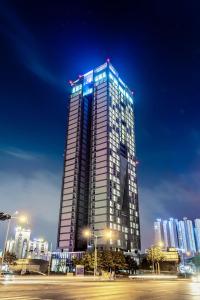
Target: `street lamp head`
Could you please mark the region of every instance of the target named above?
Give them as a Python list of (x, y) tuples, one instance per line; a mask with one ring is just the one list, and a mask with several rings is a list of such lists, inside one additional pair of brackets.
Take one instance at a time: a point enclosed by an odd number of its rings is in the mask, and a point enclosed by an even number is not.
[(86, 238), (89, 238), (91, 235), (91, 231), (89, 229), (85, 229), (83, 232), (83, 236)]
[(20, 223), (27, 223), (28, 219), (26, 218), (28, 217), (23, 215), (18, 218), (18, 219)]
[(164, 245), (164, 244), (161, 240), (158, 245), (161, 249)]
[(104, 237), (107, 239), (111, 239), (112, 237), (112, 231), (108, 229), (104, 231)]

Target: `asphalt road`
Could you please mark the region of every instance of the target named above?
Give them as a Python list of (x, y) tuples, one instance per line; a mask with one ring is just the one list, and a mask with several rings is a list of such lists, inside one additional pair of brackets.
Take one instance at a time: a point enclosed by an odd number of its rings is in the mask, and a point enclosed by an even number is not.
[(200, 300), (200, 283), (198, 282), (174, 280), (175, 281), (154, 281), (150, 280), (136, 281), (132, 280), (107, 282), (103, 281), (99, 282), (90, 280), (62, 279), (35, 279), (28, 278), (30, 279), (24, 279), (17, 281), (17, 280), (5, 282), (0, 282), (0, 300), (41, 300), (39, 299), (47, 300), (62, 300), (66, 299), (87, 300), (93, 299), (98, 300), (124, 300), (128, 299), (133, 300), (159, 299), (168, 300), (187, 300), (191, 299)]

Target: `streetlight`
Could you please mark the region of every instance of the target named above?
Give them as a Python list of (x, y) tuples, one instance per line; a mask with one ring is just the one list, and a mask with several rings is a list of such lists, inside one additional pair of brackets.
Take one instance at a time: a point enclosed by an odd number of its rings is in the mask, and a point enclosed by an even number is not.
[(100, 235), (97, 235), (93, 233), (95, 232), (91, 232), (89, 229), (85, 229), (83, 232), (83, 236), (86, 238), (93, 237), (94, 239), (94, 277), (96, 276), (98, 264), (97, 261), (97, 244), (98, 238), (104, 237), (108, 239), (111, 239), (112, 235), (112, 231), (107, 229), (105, 231), (104, 229), (104, 234)]
[(21, 215), (23, 216), (15, 217), (15, 218), (19, 220), (20, 223), (28, 223), (28, 219), (27, 216)]
[(50, 253), (49, 257), (48, 270), (48, 277), (50, 275), (51, 267), (52, 251), (52, 243), (51, 241), (50, 248)]
[(164, 245), (164, 244), (161, 240), (158, 244), (158, 245), (161, 249)]
[(105, 231), (104, 229), (104, 234), (103, 237), (104, 235), (107, 239), (111, 239), (112, 237), (112, 231), (107, 229)]
[(89, 238), (91, 235), (91, 231), (88, 229), (87, 229), (83, 231), (83, 235), (85, 238)]
[(27, 221), (27, 217), (25, 216), (21, 216), (17, 217), (16, 214), (17, 216), (19, 212), (17, 211), (13, 213), (8, 220), (8, 224), (7, 227), (5, 240), (4, 245), (3, 251), (2, 255), (1, 268), (2, 269), (4, 261), (6, 250), (6, 249), (9, 233), (11, 221), (13, 219), (17, 219), (21, 222), (19, 223), (26, 223)]

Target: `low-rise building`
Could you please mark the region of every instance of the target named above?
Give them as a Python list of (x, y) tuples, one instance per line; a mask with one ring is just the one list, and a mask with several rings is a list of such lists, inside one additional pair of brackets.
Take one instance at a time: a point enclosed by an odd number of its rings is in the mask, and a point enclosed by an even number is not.
[(74, 267), (73, 263), (73, 259), (76, 258), (80, 259), (84, 254), (85, 252), (82, 251), (78, 252), (68, 252), (65, 251), (61, 252), (53, 252), (51, 258), (51, 271), (54, 272), (59, 273), (63, 273), (72, 272)]

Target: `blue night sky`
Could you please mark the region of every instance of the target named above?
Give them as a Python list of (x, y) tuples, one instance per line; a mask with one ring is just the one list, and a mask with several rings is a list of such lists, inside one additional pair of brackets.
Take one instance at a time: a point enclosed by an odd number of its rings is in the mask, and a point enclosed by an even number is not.
[[(143, 247), (147, 247), (152, 242), (153, 222), (156, 217), (200, 217), (200, 126), (199, 122), (200, 100), (199, 78), (200, 74), (200, 22), (198, 1), (99, 1), (74, 1), (34, 1), (1, 1), (0, 6), (0, 177), (0, 196), (1, 210), (11, 212), (18, 210), (29, 215), (33, 236), (43, 236), (55, 243), (57, 230), (66, 125), (67, 82), (101, 64), (109, 57), (122, 78), (135, 93), (135, 105), (137, 156), (139, 161), (138, 174), (141, 224)], [(0, 238), (1, 242), (5, 233), (5, 225), (0, 226)]]

